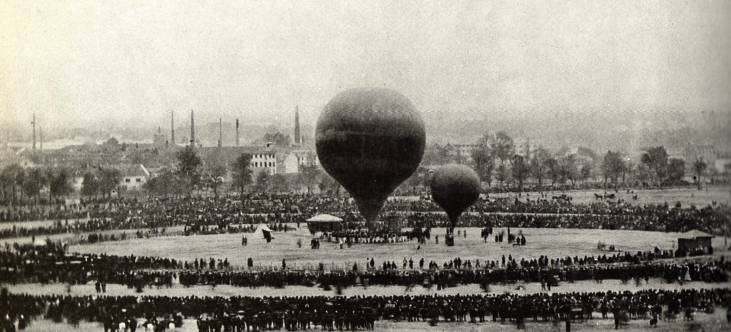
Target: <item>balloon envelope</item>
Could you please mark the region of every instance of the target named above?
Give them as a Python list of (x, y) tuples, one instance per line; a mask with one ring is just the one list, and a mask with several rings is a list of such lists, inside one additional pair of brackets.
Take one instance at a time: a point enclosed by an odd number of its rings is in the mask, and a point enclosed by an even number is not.
[(452, 227), (455, 226), (458, 218), (463, 211), (476, 202), (479, 197), (480, 191), (480, 181), (478, 176), (475, 171), (464, 165), (451, 164), (440, 167), (433, 175), (431, 181), (432, 199), (446, 211), (450, 220)]
[(353, 196), (362, 215), (370, 225), (374, 221), (389, 194), (415, 171), (422, 159), (425, 145), (425, 129), (422, 119), (412, 104), (406, 97), (395, 91), (382, 88), (359, 88), (344, 91), (335, 96), (325, 107), (318, 120), (316, 128), (316, 149), (321, 166)]

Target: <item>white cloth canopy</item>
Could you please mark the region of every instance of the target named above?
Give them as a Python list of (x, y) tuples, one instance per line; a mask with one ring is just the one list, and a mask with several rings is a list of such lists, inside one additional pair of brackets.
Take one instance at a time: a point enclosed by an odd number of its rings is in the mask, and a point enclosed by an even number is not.
[(264, 239), (265, 237), (264, 232), (269, 232), (271, 235), (272, 231), (267, 225), (263, 224), (259, 224), (256, 229), (252, 235), (253, 239)]
[(313, 217), (309, 219), (306, 220), (309, 222), (342, 222), (342, 219), (338, 217), (328, 214), (321, 214)]

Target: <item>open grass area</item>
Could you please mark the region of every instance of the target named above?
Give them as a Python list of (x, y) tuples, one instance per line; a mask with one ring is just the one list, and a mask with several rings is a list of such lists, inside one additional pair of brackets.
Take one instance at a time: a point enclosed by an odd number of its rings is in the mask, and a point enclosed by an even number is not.
[[(628, 291), (634, 292), (648, 289), (669, 290), (731, 288), (731, 282), (717, 283), (693, 282), (686, 282), (681, 285), (677, 283), (667, 283), (660, 279), (651, 279), (646, 283), (643, 279), (639, 285), (632, 281), (624, 283), (618, 280), (606, 280), (601, 283), (597, 283), (593, 281), (561, 282), (549, 292), (541, 290), (540, 284), (520, 282), (505, 284), (491, 284), (488, 290), (484, 290), (478, 285), (462, 285), (439, 290), (435, 287), (428, 288), (418, 285), (410, 288), (399, 286), (371, 286), (367, 287), (357, 286), (345, 288), (339, 293), (334, 289), (324, 291), (321, 287), (287, 286), (283, 288), (263, 287), (250, 288), (227, 285), (209, 286), (198, 285), (190, 287), (186, 287), (176, 284), (171, 287), (145, 287), (142, 294), (124, 285), (114, 284), (107, 285), (107, 292), (103, 295), (118, 296), (135, 296), (133, 295), (182, 297), (189, 296), (220, 296), (224, 297), (237, 296), (261, 297), (268, 296), (367, 296), (434, 295), (481, 294), (501, 294), (508, 293), (518, 295), (525, 295), (539, 293), (550, 293)], [(10, 285), (4, 284), (12, 293), (39, 295), (49, 294), (83, 296), (97, 295), (94, 285), (91, 281), (89, 284), (71, 286), (58, 283), (44, 285), (35, 283)]]
[[(557, 257), (611, 254), (597, 249), (598, 241), (616, 245), (618, 250), (635, 252), (652, 250), (656, 246), (666, 250), (674, 248), (677, 244), (678, 233), (609, 230), (513, 228), (510, 232), (522, 231), (528, 241), (526, 246), (518, 247), (503, 243), (496, 243), (490, 238), (486, 244), (480, 239), (480, 228), (458, 228), (467, 232), (467, 238), (460, 237), (455, 240), (455, 246), (447, 247), (444, 243), (445, 228), (434, 229), (431, 240), (427, 244), (419, 246), (416, 241), (391, 244), (358, 244), (341, 250), (336, 243), (322, 242), (320, 250), (309, 249), (310, 234), (304, 225), (298, 231), (273, 233), (275, 238), (270, 244), (262, 240), (250, 239), (248, 246), (241, 246), (241, 234), (178, 236), (130, 240), (71, 246), (70, 252), (167, 257), (186, 260), (198, 258), (228, 258), (233, 265), (245, 265), (247, 257), (252, 257), (255, 265), (279, 267), (284, 258), (289, 268), (306, 267), (315, 268), (319, 262), (330, 265), (350, 267), (355, 263), (362, 267), (370, 257), (374, 257), (378, 265), (385, 260), (394, 261), (400, 265), (404, 257), (414, 259), (415, 263), (422, 257), (439, 262), (458, 257), (463, 259), (498, 260), (503, 256), (511, 255), (515, 258), (536, 258), (543, 255), (553, 258)], [(724, 254), (724, 238), (716, 237), (713, 242), (717, 254)], [(435, 244), (435, 235), (439, 236), (441, 244)], [(302, 249), (296, 245), (299, 239), (303, 244)]]

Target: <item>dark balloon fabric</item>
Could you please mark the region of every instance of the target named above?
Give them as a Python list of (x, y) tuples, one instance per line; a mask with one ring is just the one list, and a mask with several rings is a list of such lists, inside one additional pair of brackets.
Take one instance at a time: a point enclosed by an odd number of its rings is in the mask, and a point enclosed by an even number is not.
[(463, 165), (450, 164), (441, 167), (433, 174), (431, 182), (432, 198), (438, 204), (446, 211), (453, 227), (456, 226), (457, 220), (462, 212), (478, 200), (480, 192), (480, 181), (478, 176), (475, 171), (468, 167)]
[(325, 107), (318, 120), (316, 131), (316, 149), (319, 160), (324, 169), (348, 191), (355, 199), (362, 216), (370, 223), (375, 220), (386, 199), (396, 187), (413, 173), (421, 162), (425, 146), (425, 129), (422, 119), (409, 100), (404, 96), (392, 90), (380, 88), (361, 88), (347, 90), (336, 95)]

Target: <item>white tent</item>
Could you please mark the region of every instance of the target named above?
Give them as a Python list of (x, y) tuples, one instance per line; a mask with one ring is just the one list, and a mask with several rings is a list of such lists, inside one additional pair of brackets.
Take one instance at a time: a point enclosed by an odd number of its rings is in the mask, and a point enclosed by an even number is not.
[(263, 224), (259, 224), (256, 229), (252, 235), (253, 240), (254, 239), (267, 239), (267, 237), (272, 238), (271, 235), (272, 231), (267, 225)]
[(342, 219), (338, 217), (328, 214), (320, 214), (306, 220), (308, 222), (342, 222)]

